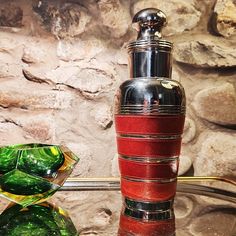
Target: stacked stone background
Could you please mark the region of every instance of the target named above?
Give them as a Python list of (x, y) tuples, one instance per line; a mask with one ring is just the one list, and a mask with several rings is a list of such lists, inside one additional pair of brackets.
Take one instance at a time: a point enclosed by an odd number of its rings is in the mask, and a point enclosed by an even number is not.
[[(118, 176), (118, 172), (113, 114), (113, 99), (118, 86), (128, 78), (127, 59), (125, 43), (136, 38), (136, 33), (131, 26), (131, 18), (138, 10), (148, 7), (155, 7), (164, 11), (168, 18), (168, 25), (163, 31), (163, 37), (174, 43), (173, 64), (173, 79), (180, 81), (185, 88), (187, 97), (187, 112), (179, 174), (235, 176), (236, 172), (236, 52), (236, 0), (167, 0), (163, 1), (153, 0), (49, 0), (22, 0), (8, 1), (0, 0), (0, 145), (35, 142), (65, 144), (80, 157), (80, 162), (73, 174), (78, 177), (94, 176)], [(100, 195), (108, 199), (112, 198), (106, 206), (100, 207), (105, 202), (101, 200), (97, 206), (96, 215), (101, 215), (94, 230), (108, 225), (118, 217), (117, 211), (119, 207), (114, 204), (119, 197), (115, 195), (107, 193)], [(97, 202), (98, 196), (92, 196), (85, 193), (58, 193), (58, 199), (67, 202), (84, 201)], [(73, 212), (90, 206), (80, 202)]]

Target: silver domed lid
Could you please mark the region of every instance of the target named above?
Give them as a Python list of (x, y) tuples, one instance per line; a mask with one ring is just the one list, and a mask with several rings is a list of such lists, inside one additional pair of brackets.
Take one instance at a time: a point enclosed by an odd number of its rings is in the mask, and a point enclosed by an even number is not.
[(153, 8), (148, 8), (138, 12), (133, 19), (133, 24), (134, 28), (138, 31), (138, 36), (136, 41), (129, 43), (127, 47), (129, 55), (130, 78), (151, 77), (162, 77), (171, 78), (172, 62), (172, 57), (171, 53), (172, 47), (172, 43), (165, 40), (161, 39), (161, 30), (167, 23), (165, 14), (161, 11), (157, 9)]
[(133, 18), (133, 26), (138, 32), (137, 40), (129, 43), (127, 49), (128, 47), (128, 51), (142, 48), (153, 47), (159, 48), (166, 51), (171, 51), (172, 47), (172, 43), (168, 41), (161, 39), (161, 31), (163, 27), (167, 24), (166, 16), (161, 10), (153, 8), (148, 8), (138, 12)]

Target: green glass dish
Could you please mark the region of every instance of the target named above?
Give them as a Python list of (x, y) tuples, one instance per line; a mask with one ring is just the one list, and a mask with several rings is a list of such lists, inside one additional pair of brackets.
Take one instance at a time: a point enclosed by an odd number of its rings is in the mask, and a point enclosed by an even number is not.
[(0, 147), (0, 195), (17, 203), (26, 206), (44, 201), (55, 193), (64, 183), (72, 171), (79, 159), (69, 149), (64, 146), (41, 144), (24, 144), (18, 145)]
[(0, 235), (9, 236), (71, 236), (77, 236), (78, 234), (76, 229), (70, 218), (66, 212), (62, 209), (50, 203), (45, 202), (37, 205), (32, 205), (24, 208), (23, 206), (16, 204), (10, 204), (6, 210), (0, 215)]

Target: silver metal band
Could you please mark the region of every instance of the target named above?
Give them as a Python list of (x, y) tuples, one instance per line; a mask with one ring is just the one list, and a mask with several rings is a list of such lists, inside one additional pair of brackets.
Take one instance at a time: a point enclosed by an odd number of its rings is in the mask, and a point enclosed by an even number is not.
[(118, 134), (117, 137), (132, 138), (137, 138), (152, 139), (161, 139), (159, 140), (166, 139), (177, 139), (181, 138), (181, 135), (154, 135), (148, 134), (150, 135), (133, 134)]
[(162, 221), (174, 219), (174, 213), (173, 209), (172, 209), (165, 211), (158, 211), (154, 212), (142, 211), (131, 209), (127, 207), (124, 207), (122, 210), (122, 214), (126, 216), (130, 217), (134, 219), (146, 221), (159, 221), (164, 220)]
[(157, 48), (166, 52), (171, 52), (173, 45), (172, 43), (165, 40), (137, 40), (139, 41), (130, 42), (127, 47), (128, 51), (129, 52), (141, 50), (147, 50), (147, 48), (154, 48), (156, 50)]
[(169, 201), (155, 202), (135, 200), (125, 197), (123, 200), (124, 204), (127, 208), (135, 210), (153, 212), (157, 212), (169, 210), (173, 208), (174, 199), (168, 200)]
[(177, 161), (179, 160), (179, 157), (178, 156), (166, 157), (158, 157), (160, 158), (153, 157), (155, 158), (151, 157), (132, 157), (123, 155), (119, 155), (119, 158), (123, 159), (137, 162), (150, 163), (165, 163)]
[(165, 105), (149, 105), (147, 106), (142, 104), (138, 105), (137, 104), (135, 105), (121, 105), (116, 112), (118, 114), (133, 114), (131, 115), (147, 113), (151, 115), (174, 115), (185, 114), (186, 110), (186, 108), (185, 106)]
[(128, 177), (122, 177), (122, 179), (123, 179), (134, 182), (150, 183), (169, 183), (177, 181), (177, 178), (173, 178), (169, 179), (165, 178), (166, 179), (156, 179), (158, 178), (154, 179), (140, 179)]

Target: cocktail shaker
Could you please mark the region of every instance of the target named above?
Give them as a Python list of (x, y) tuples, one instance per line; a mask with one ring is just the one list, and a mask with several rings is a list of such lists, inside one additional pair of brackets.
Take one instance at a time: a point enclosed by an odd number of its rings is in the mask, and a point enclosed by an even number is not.
[(137, 40), (129, 43), (127, 47), (129, 56), (130, 79), (121, 84), (115, 98), (115, 122), (117, 137), (117, 147), (119, 158), (119, 165), (121, 176), (121, 189), (124, 201), (128, 200), (138, 202), (137, 209), (148, 205), (155, 208), (159, 206), (161, 212), (163, 207), (172, 206), (176, 189), (180, 150), (185, 117), (186, 103), (184, 90), (180, 83), (171, 78), (172, 68), (172, 43), (161, 38), (161, 30), (166, 24), (166, 16), (162, 11), (153, 8), (149, 8), (141, 11), (136, 14), (133, 19), (133, 24), (138, 33)]

